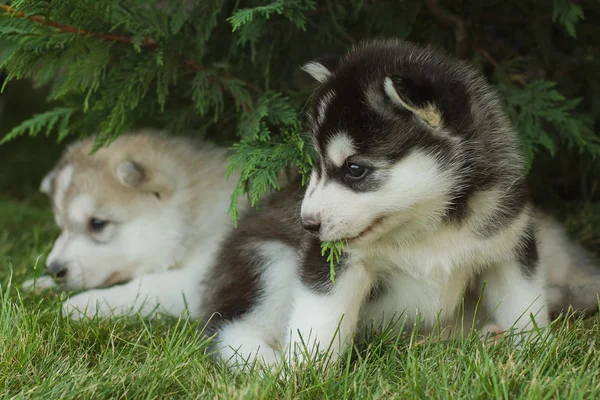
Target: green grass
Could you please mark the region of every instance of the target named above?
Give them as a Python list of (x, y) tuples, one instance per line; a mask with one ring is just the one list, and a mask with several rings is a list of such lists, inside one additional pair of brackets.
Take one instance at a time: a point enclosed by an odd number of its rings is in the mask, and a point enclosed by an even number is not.
[(198, 334), (199, 324), (182, 320), (143, 321), (138, 318), (73, 322), (60, 315), (61, 294), (49, 293), (41, 295), (19, 292), (18, 287), (26, 278), (41, 270), (45, 256), (56, 233), (49, 210), (34, 199), (26, 204), (7, 200), (0, 201), (0, 284), (0, 390), (6, 397), (29, 398), (138, 398), (147, 397), (218, 398), (313, 398), (402, 398), (575, 398), (596, 397), (600, 387), (600, 353), (598, 324), (596, 319), (558, 326), (555, 339), (545, 344), (532, 342), (519, 351), (506, 344), (487, 346), (474, 339), (440, 343), (417, 344), (410, 336), (395, 337), (387, 333), (375, 335), (360, 345), (355, 359), (323, 371), (311, 366), (295, 372), (288, 382), (271, 375), (262, 377), (256, 372), (233, 375), (207, 357), (208, 342)]

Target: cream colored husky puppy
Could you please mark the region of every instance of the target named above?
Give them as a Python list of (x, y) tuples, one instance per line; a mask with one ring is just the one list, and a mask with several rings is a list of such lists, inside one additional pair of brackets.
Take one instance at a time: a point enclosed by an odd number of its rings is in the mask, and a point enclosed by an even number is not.
[[(85, 290), (65, 301), (64, 310), (76, 318), (86, 315), (146, 314), (156, 311), (177, 315), (187, 310), (192, 317), (198, 316), (201, 291), (199, 286), (206, 268), (210, 266), (223, 238), (234, 227), (227, 211), (238, 176), (225, 180), (227, 150), (208, 143), (181, 138), (169, 138), (152, 131), (142, 131), (121, 136), (109, 146), (90, 155), (93, 139), (82, 140), (69, 147), (57, 164), (44, 178), (40, 188), (51, 200), (56, 222), (61, 230), (47, 259), (47, 276), (26, 282), (26, 288), (57, 286), (69, 290)], [(240, 207), (246, 207), (242, 199)]]

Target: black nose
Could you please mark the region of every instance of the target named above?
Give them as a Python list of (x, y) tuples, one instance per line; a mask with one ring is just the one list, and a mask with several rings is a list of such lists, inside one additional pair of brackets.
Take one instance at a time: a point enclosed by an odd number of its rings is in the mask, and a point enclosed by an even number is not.
[(302, 224), (303, 228), (308, 231), (312, 233), (318, 233), (320, 230), (321, 225), (319, 224)]
[(48, 266), (46, 270), (48, 274), (54, 278), (59, 280), (65, 277), (67, 273), (67, 269), (66, 266), (58, 262), (54, 262), (49, 265)]
[(306, 230), (312, 233), (317, 233), (319, 232), (321, 227), (320, 218), (317, 216), (308, 216), (310, 217), (302, 218), (302, 227)]

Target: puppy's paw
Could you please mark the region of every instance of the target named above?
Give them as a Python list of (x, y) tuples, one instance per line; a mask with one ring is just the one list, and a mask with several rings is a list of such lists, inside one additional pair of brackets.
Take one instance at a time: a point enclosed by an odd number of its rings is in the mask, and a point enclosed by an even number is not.
[(58, 286), (54, 280), (50, 276), (46, 275), (42, 275), (41, 277), (29, 279), (24, 282), (21, 287), (23, 291), (38, 293), (40, 293), (47, 290), (54, 289), (58, 288)]
[(92, 318), (96, 316), (101, 317), (111, 315), (112, 310), (104, 297), (94, 290), (90, 290), (76, 295), (69, 298), (64, 302), (62, 307), (63, 311), (63, 314), (75, 320), (79, 320), (87, 317)]
[(498, 325), (491, 323), (487, 323), (481, 330), (481, 339), (484, 343), (489, 344), (496, 344), (503, 338), (504, 332)]

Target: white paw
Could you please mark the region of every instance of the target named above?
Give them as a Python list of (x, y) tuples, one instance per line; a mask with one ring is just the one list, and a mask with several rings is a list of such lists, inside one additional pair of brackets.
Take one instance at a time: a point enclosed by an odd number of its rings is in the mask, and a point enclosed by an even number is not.
[(289, 343), (286, 348), (286, 353), (285, 351), (287, 365), (292, 369), (294, 369), (307, 364), (311, 361), (311, 357), (315, 352), (315, 346), (314, 340), (307, 342), (311, 344), (305, 343), (299, 332), (294, 332)]
[(76, 295), (69, 298), (64, 302), (62, 307), (63, 311), (63, 314), (77, 320), (87, 317), (91, 318), (97, 316), (101, 317), (110, 315), (113, 310), (111, 308), (105, 298), (94, 290), (90, 290)]
[(229, 346), (225, 346), (219, 350), (221, 359), (232, 373), (246, 373), (252, 370), (256, 371), (261, 376), (268, 376), (277, 372), (280, 366), (278, 356), (273, 349), (266, 349), (249, 354), (242, 354), (237, 350)]
[(22, 290), (30, 292), (39, 293), (46, 290), (53, 289), (57, 288), (58, 286), (55, 282), (49, 275), (43, 275), (39, 277), (26, 280), (21, 286)]
[(481, 333), (480, 337), (483, 342), (487, 344), (498, 344), (503, 337), (505, 332), (497, 325), (493, 323), (488, 323), (481, 329)]
[(324, 344), (315, 339), (313, 333), (302, 336), (297, 332), (291, 336), (290, 342), (285, 348), (283, 354), (285, 363), (289, 372), (305, 368), (310, 365), (313, 368), (319, 368), (337, 358), (339, 354), (339, 349), (333, 345)]

